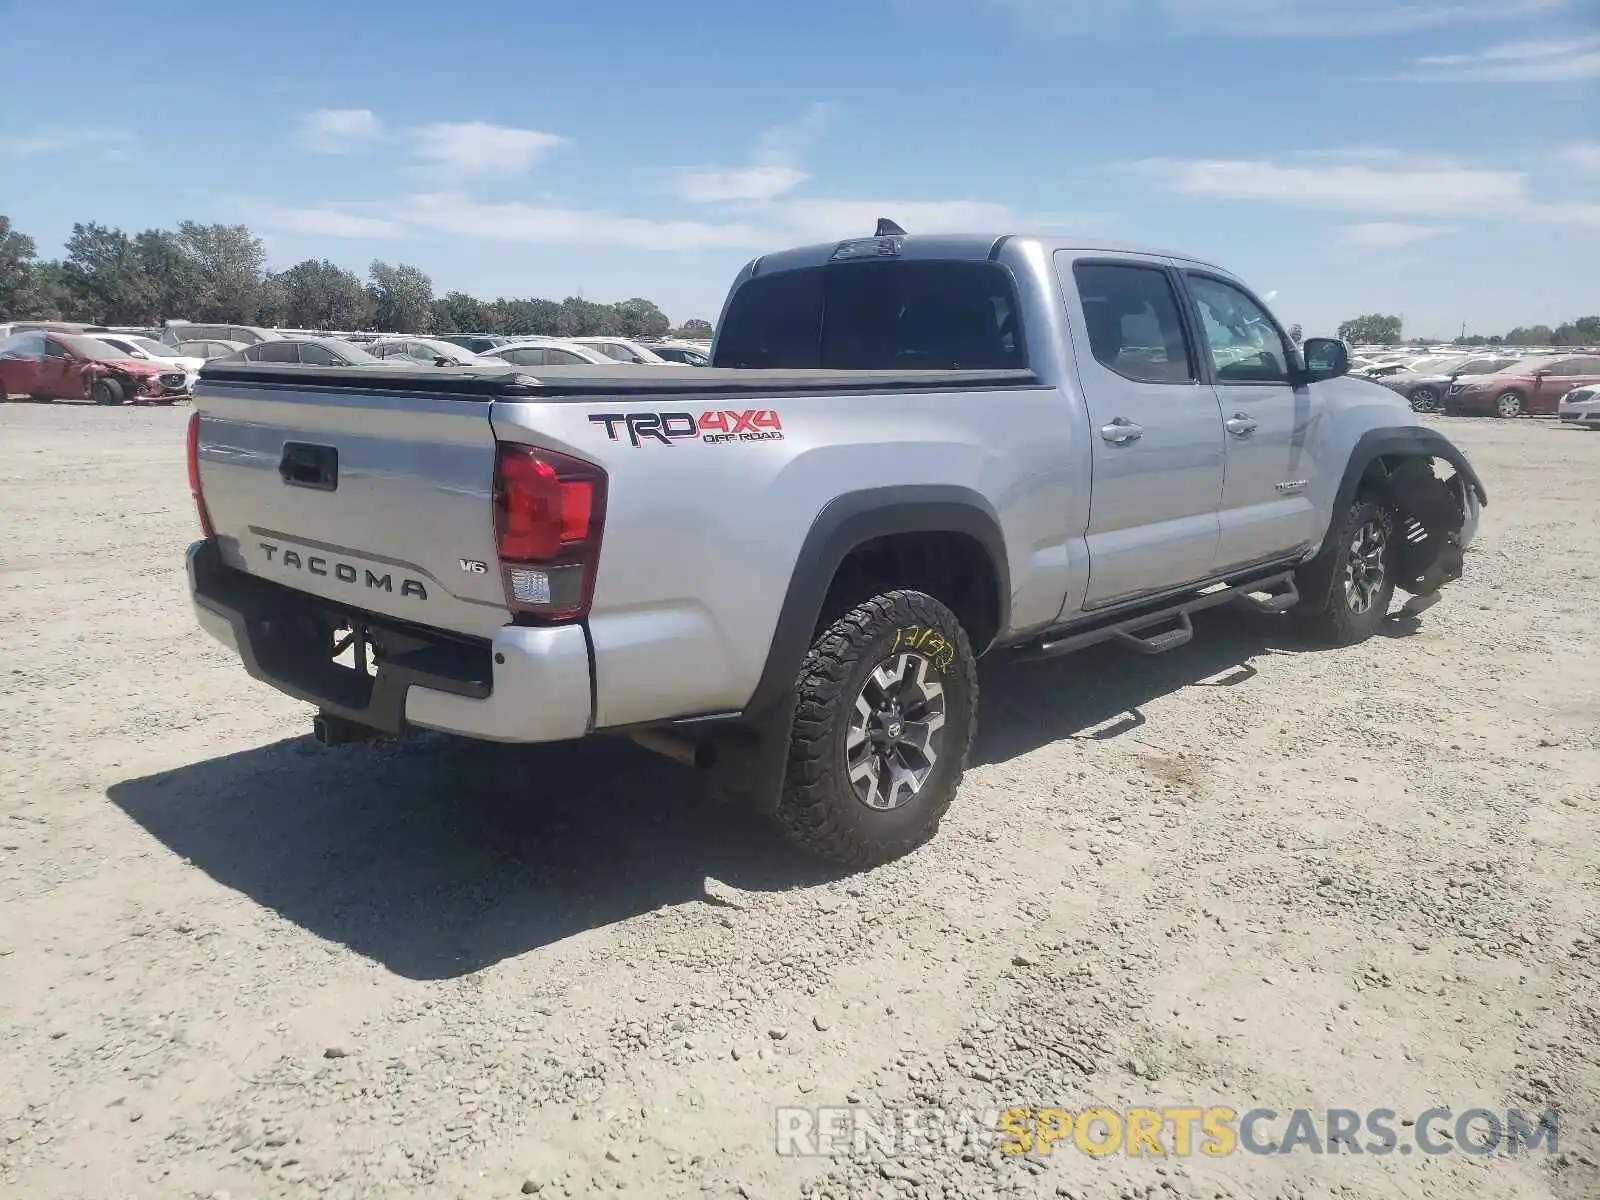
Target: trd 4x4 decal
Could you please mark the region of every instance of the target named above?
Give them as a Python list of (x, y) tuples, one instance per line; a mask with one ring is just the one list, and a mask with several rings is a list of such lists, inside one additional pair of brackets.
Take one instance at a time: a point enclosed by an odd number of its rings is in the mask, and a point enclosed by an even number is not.
[(781, 418), (777, 410), (711, 410), (696, 415), (685, 412), (646, 412), (589, 414), (588, 421), (604, 425), (610, 440), (618, 441), (624, 430), (631, 444), (636, 447), (649, 440), (670, 446), (683, 439), (696, 439), (713, 444), (741, 441), (783, 440)]

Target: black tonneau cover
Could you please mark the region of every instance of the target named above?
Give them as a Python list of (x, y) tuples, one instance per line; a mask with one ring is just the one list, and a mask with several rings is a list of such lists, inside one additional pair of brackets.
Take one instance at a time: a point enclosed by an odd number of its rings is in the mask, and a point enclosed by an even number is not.
[(516, 365), (450, 368), (320, 367), (291, 364), (213, 361), (200, 370), (200, 387), (212, 384), (254, 387), (378, 392), (483, 398), (542, 398), (645, 395), (704, 395), (784, 393), (899, 392), (1036, 387), (1040, 382), (1032, 370), (934, 371), (776, 370), (645, 365), (524, 367)]

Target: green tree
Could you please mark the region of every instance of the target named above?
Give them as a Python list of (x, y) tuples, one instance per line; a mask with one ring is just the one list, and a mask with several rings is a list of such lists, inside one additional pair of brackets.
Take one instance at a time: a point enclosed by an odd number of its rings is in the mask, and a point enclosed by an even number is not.
[(1402, 321), (1400, 317), (1375, 313), (1345, 321), (1338, 327), (1338, 336), (1344, 341), (1358, 345), (1370, 345), (1374, 344), (1399, 345), (1402, 339)]
[(490, 332), (490, 316), (484, 303), (476, 298), (459, 291), (453, 291), (431, 302), (430, 327), (434, 332), (442, 334)]
[(265, 252), (262, 242), (243, 225), (203, 224), (185, 221), (178, 228), (177, 239), (196, 270), (197, 290), (190, 319), (253, 324), (261, 316), (267, 296), (263, 293)]
[(1515, 327), (1504, 336), (1503, 341), (1512, 345), (1535, 346), (1550, 345), (1555, 333), (1549, 326), (1540, 324), (1530, 327)]
[(102, 324), (123, 324), (143, 321), (154, 306), (151, 282), (131, 239), (121, 230), (92, 223), (74, 225), (66, 246), (65, 276), (75, 310), (85, 321)]
[(197, 265), (187, 252), (178, 235), (168, 230), (150, 229), (139, 233), (133, 240), (133, 252), (144, 277), (143, 310), (138, 317), (140, 323), (155, 324), (169, 317), (184, 316), (195, 310), (202, 280)]
[(359, 278), (354, 273), (326, 260), (306, 260), (273, 277), (283, 293), (283, 320), (289, 327), (319, 330), (355, 330), (368, 325), (372, 319), (372, 299)]
[(665, 336), (671, 324), (665, 313), (652, 301), (637, 297), (614, 304), (614, 328), (609, 331), (634, 339), (653, 339)]
[(0, 213), (0, 316), (16, 316), (27, 315), (28, 307), (35, 302), (34, 285), (36, 270), (36, 246), (33, 239), (13, 229), (9, 218)]
[(693, 340), (706, 340), (713, 338), (714, 328), (709, 321), (697, 317), (684, 322), (677, 332), (680, 337)]
[(376, 327), (386, 332), (416, 333), (428, 330), (433, 300), (433, 291), (431, 279), (418, 268), (405, 264), (391, 265), (375, 260), (370, 264), (368, 291)]
[(614, 306), (598, 304), (580, 297), (569, 297), (561, 302), (555, 333), (565, 337), (596, 336), (616, 333), (616, 318)]

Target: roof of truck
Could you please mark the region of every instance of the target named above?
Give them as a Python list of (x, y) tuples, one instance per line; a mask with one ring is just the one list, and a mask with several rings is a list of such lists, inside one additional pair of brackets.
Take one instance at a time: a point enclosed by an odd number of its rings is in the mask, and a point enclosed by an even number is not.
[[(1003, 245), (1012, 240), (1032, 242), (1048, 253), (1065, 250), (1112, 254), (1134, 254), (1181, 260), (1228, 273), (1225, 268), (1188, 253), (1165, 248), (1118, 242), (1103, 239), (1013, 232), (989, 233), (919, 234), (872, 236), (808, 245), (758, 256), (747, 265), (746, 273), (757, 274), (820, 265), (838, 257), (842, 247), (859, 246), (888, 242), (898, 243), (897, 257), (904, 259), (983, 259), (997, 255)], [(876, 257), (871, 253), (861, 253), (860, 258)]]

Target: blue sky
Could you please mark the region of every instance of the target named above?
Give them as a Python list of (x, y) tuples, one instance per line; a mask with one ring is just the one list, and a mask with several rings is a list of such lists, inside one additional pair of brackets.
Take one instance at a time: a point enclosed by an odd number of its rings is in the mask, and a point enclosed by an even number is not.
[(55, 255), (75, 221), (95, 220), (132, 230), (190, 219), (247, 223), (265, 238), (273, 267), (322, 256), (361, 271), (373, 257), (419, 264), (443, 293), (654, 298), (675, 319), (715, 316), (728, 279), (762, 250), (865, 233), (880, 213), (912, 230), (1033, 230), (1168, 247), (1212, 258), (1241, 273), (1309, 334), (1368, 310), (1403, 312), (1409, 334), (1451, 335), (1600, 312), (1600, 0), (812, 0), (800, 7), (708, 0), (680, 9), (630, 2), (584, 5), (483, 0), (456, 9), (407, 1), (227, 5), (148, 2), (0, 5), (9, 52), (0, 71), (0, 210)]

